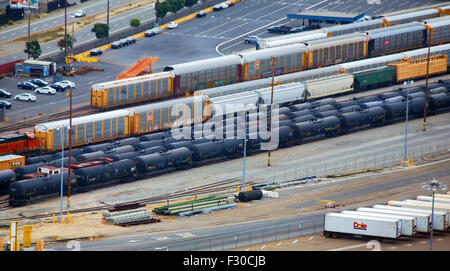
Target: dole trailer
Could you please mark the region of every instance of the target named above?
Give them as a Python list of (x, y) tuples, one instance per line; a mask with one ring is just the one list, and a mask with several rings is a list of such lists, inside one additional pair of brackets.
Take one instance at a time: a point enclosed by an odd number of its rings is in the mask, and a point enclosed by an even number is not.
[(366, 216), (337, 213), (325, 213), (324, 237), (330, 238), (328, 237), (336, 238), (342, 235), (349, 235), (355, 237), (360, 237), (365, 236), (385, 238), (395, 239), (399, 237), (401, 233), (401, 221), (397, 219), (381, 218)]

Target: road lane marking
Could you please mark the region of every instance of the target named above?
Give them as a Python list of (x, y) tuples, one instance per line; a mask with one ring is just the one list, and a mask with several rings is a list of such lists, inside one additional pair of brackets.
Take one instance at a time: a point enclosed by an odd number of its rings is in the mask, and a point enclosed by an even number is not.
[(326, 251), (341, 251), (351, 249), (362, 247), (366, 247), (366, 244), (361, 244), (357, 245), (349, 246), (333, 249), (329, 250)]

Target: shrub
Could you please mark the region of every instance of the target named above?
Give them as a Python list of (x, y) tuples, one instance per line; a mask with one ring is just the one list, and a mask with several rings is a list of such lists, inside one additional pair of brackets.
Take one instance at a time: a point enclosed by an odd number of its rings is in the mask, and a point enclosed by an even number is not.
[(138, 27), (140, 24), (140, 20), (136, 18), (132, 18), (130, 21), (130, 25), (134, 27)]

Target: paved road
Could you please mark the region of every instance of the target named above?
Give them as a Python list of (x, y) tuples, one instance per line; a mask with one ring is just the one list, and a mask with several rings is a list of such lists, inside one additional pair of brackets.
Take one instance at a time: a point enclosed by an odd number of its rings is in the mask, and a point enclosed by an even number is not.
[[(89, 16), (106, 11), (107, 7), (107, 0), (94, 0), (96, 1), (91, 1), (81, 4), (72, 6), (67, 8), (68, 23), (70, 23), (79, 20), (73, 16), (76, 10), (81, 9), (85, 10), (87, 15), (85, 16)], [(51, 28), (60, 25), (64, 25), (64, 9), (60, 9), (57, 13), (40, 19), (32, 19), (31, 24), (31, 33)], [(0, 42), (6, 41), (18, 38), (27, 35), (28, 31), (28, 23), (23, 23), (16, 26), (9, 27), (5, 29), (0, 31)], [(110, 8), (114, 8), (116, 7), (132, 1), (128, 0), (110, 0)], [(29, 16), (25, 15), (25, 18), (23, 22), (27, 22)], [(35, 14), (33, 11), (33, 16)]]
[[(135, 251), (188, 250), (219, 250), (243, 247), (260, 242), (269, 242), (294, 236), (311, 234), (320, 232), (323, 225), (323, 214), (326, 210), (321, 213), (312, 215), (299, 215), (271, 220), (266, 220), (261, 222), (243, 223), (231, 226), (222, 226), (197, 230), (182, 231), (165, 234), (158, 234), (142, 231), (126, 238), (116, 238), (105, 240), (81, 243), (80, 250)], [(432, 176), (438, 179), (449, 176), (450, 168), (445, 166), (450, 162), (446, 161), (440, 167), (410, 176), (397, 177), (390, 182), (386, 182), (342, 192), (326, 194), (327, 199), (336, 201), (354, 198), (382, 191), (386, 191), (397, 188), (415, 184), (419, 187), (424, 180)], [(283, 198), (289, 195), (305, 192), (304, 188), (293, 189), (280, 191), (280, 197)], [(66, 246), (48, 246), (47, 249), (54, 250), (72, 250)], [(324, 183), (322, 188), (336, 186), (343, 183)]]

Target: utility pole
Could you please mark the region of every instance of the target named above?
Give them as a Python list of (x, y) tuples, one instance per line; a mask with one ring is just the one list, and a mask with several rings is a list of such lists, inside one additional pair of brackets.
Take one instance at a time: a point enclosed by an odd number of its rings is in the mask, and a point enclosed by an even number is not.
[(270, 160), (272, 144), (272, 113), (273, 101), (274, 83), (275, 67), (274, 69), (275, 63), (275, 58), (273, 55), (271, 58), (272, 82), (271, 85), (271, 95), (270, 114), (270, 119), (269, 117), (270, 123), (270, 136), (269, 145), (268, 156), (267, 167), (271, 167)]
[(427, 61), (426, 76), (425, 95), (425, 100), (424, 113), (424, 117), (423, 130), (425, 133), (426, 129), (426, 121), (428, 106), (428, 84), (429, 72), (430, 54), (430, 41), (431, 37), (429, 37), (428, 42), (428, 48)]
[(159, 0), (156, 0), (155, 8), (156, 22), (155, 26), (157, 27), (158, 25), (159, 27), (158, 22), (158, 16), (159, 4)]
[(72, 25), (72, 56), (74, 56), (74, 44), (75, 40), (74, 33), (74, 22)]
[[(65, 53), (65, 57), (64, 61), (65, 63), (65, 67), (67, 68), (66, 64), (67, 58), (67, 45), (68, 41), (67, 36), (67, 0), (65, 0), (64, 13), (65, 19), (65, 23), (64, 32), (65, 30), (64, 37)], [(67, 72), (67, 69), (66, 70)]]
[(70, 206), (71, 186), (71, 159), (72, 151), (71, 153), (72, 145), (72, 86), (70, 89), (70, 99), (69, 118), (70, 121), (69, 126), (70, 130), (69, 131), (69, 153), (68, 172), (68, 190), (67, 207), (69, 210)]
[(109, 28), (109, 8), (110, 4), (109, 6), (109, 0), (107, 0), (107, 24)]
[[(31, 1), (29, 1), (28, 4), (28, 32), (27, 43), (29, 44), (31, 41), (30, 24), (31, 26)], [(30, 54), (28, 51), (28, 59), (30, 58)]]

